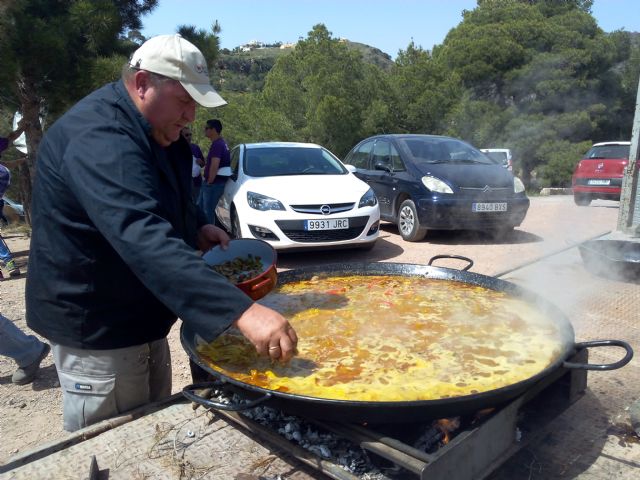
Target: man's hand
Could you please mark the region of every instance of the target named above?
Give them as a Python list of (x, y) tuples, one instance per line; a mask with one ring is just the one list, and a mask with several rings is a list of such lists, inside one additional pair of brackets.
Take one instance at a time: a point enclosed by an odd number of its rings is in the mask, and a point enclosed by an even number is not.
[(240, 331), (256, 348), (259, 355), (268, 356), (272, 359), (286, 362), (291, 359), (296, 352), (296, 348), (298, 340), (296, 333), (287, 320), (277, 312), (255, 302), (234, 324)]
[(228, 246), (230, 239), (226, 232), (222, 229), (211, 224), (206, 224), (199, 229), (197, 236), (197, 246), (200, 251), (205, 252), (209, 250), (213, 247), (219, 244), (224, 250)]

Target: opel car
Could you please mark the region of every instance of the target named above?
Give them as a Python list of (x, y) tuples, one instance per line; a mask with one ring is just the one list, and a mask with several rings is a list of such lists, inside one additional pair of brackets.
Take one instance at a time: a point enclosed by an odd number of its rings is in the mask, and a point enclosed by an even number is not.
[(330, 151), (319, 145), (307, 143), (275, 142), (239, 144), (231, 150), (231, 166), (232, 174), (225, 186), (224, 193), (217, 206), (216, 213), (223, 226), (236, 238), (257, 238), (266, 241), (278, 250), (307, 249), (331, 249), (341, 247), (372, 248), (379, 235), (380, 212), (377, 199), (372, 189), (364, 182), (359, 179)]

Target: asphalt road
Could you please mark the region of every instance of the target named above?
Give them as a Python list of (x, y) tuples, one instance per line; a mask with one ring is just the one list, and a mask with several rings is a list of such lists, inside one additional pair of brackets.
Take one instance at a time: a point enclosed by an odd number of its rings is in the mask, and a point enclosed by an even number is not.
[[(425, 264), (435, 255), (449, 254), (469, 257), (475, 262), (470, 271), (493, 276), (539, 259), (587, 240), (616, 230), (619, 202), (600, 200), (594, 201), (589, 207), (579, 207), (574, 204), (572, 196), (560, 195), (531, 198), (531, 206), (523, 223), (505, 237), (496, 239), (486, 233), (467, 231), (430, 231), (422, 242), (405, 242), (400, 236), (395, 225), (383, 222), (379, 240), (371, 251), (344, 250), (291, 253), (278, 253), (278, 269), (292, 269), (304, 267), (316, 267), (323, 264), (353, 262), (387, 262)], [(434, 265), (443, 267), (463, 268), (467, 263), (456, 260), (439, 260)]]

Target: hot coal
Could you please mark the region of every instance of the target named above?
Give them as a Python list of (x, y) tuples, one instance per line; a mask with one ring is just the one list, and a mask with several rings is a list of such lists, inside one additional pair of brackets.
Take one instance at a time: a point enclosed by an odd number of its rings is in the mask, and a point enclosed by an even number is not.
[[(288, 415), (278, 410), (261, 406), (240, 412), (246, 417), (286, 438), (319, 457), (338, 465), (350, 473), (359, 477), (363, 480), (390, 480), (372, 461), (367, 452), (359, 446), (348, 440), (330, 432), (324, 431), (319, 427), (299, 417)], [(235, 394), (228, 395), (224, 390), (214, 389), (211, 393), (211, 397), (214, 401), (225, 404), (238, 404), (244, 402), (240, 397)]]

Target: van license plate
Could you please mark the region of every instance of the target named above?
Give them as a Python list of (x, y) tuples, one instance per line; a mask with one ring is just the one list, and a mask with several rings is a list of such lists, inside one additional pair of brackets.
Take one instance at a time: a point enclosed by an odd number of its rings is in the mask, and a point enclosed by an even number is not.
[(610, 185), (610, 179), (591, 179), (589, 180), (588, 181), (588, 185), (601, 185), (603, 186)]
[(317, 230), (326, 230), (349, 229), (349, 218), (345, 219), (338, 219), (316, 220), (306, 220), (304, 225), (304, 229), (308, 231)]
[(507, 202), (501, 202), (499, 203), (472, 203), (472, 212), (502, 212), (507, 211)]

